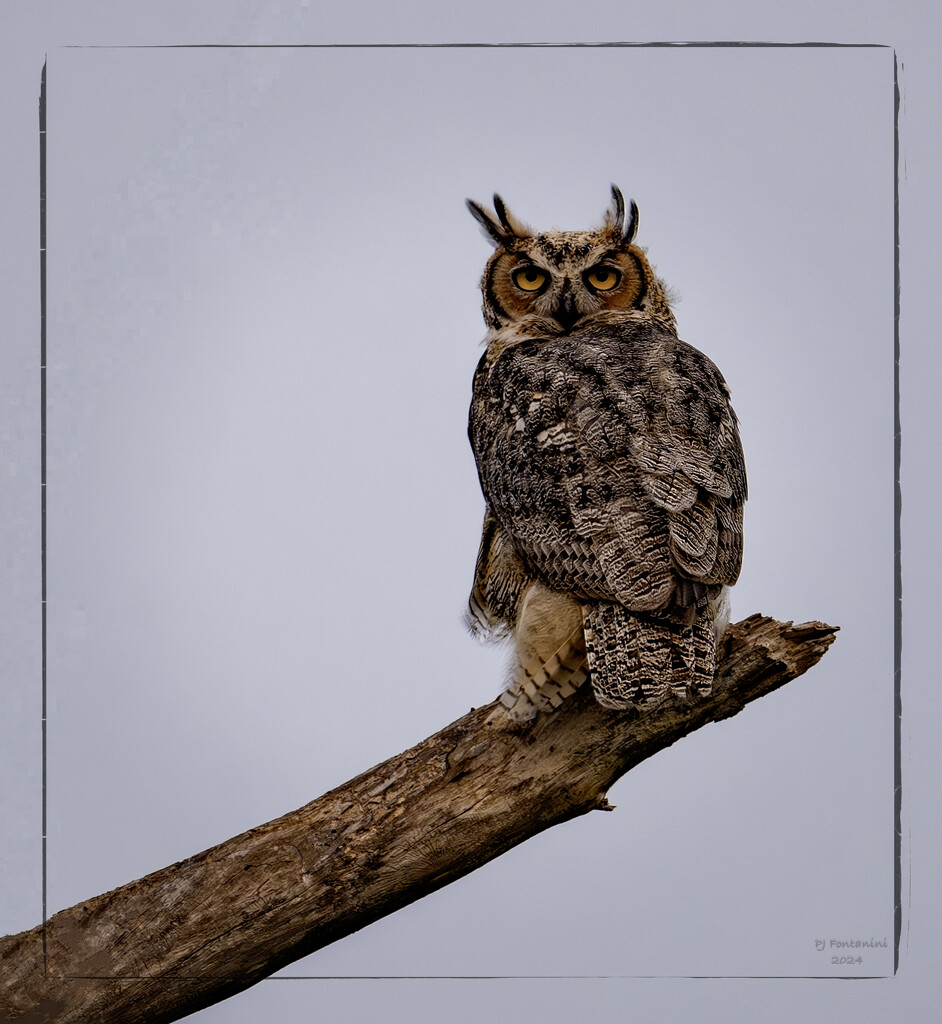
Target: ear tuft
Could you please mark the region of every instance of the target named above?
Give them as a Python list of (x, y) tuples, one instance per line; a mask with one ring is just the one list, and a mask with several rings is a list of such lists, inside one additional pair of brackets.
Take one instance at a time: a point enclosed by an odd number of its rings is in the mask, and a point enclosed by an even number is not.
[(623, 194), (617, 185), (611, 184), (612, 204), (606, 216), (606, 223), (618, 236), (620, 242), (626, 246), (631, 244), (637, 231), (639, 215), (638, 207), (633, 199), (629, 201), (629, 214), (626, 220), (626, 207)]
[(503, 245), (509, 248), (515, 239), (526, 237), (531, 233), (529, 227), (517, 219), (509, 212), (500, 196), (495, 194), (493, 198), (496, 214), (490, 211), (480, 204), (470, 199), (466, 200), (468, 208), (480, 225), (488, 238), (497, 245)]

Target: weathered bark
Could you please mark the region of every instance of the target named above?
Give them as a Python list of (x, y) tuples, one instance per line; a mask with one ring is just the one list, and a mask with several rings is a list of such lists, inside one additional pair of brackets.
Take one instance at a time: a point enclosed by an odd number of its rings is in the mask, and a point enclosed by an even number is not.
[(113, 1022), (170, 1022), (243, 990), (290, 963), (449, 883), (548, 827), (597, 808), (606, 809), (605, 791), (630, 768), (703, 724), (735, 715), (746, 703), (784, 684), (816, 663), (833, 640), (836, 628), (816, 622), (797, 626), (755, 615), (729, 629), (722, 643), (713, 695), (691, 706), (676, 701), (642, 716), (604, 710), (593, 702), (586, 686), (554, 713), (521, 730), (485, 725), (494, 704), (475, 710), (423, 742), (297, 810), (174, 865), (54, 915), (45, 925), (45, 965), (43, 927), (0, 939), (0, 1021)]

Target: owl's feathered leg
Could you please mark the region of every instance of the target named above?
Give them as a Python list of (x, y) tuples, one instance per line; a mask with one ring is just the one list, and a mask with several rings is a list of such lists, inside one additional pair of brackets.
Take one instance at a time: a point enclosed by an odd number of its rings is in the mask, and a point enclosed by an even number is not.
[[(570, 595), (551, 590), (538, 582), (532, 582), (524, 596), (514, 632), (514, 652), (508, 689), (500, 696), (502, 714), (514, 722), (528, 722), (542, 709), (557, 707), (588, 679), (581, 605)], [(496, 712), (491, 718), (496, 719), (501, 712)]]
[(716, 635), (713, 615), (706, 611), (699, 613), (692, 623), (681, 623), (656, 613), (635, 613), (619, 604), (608, 602), (598, 602), (585, 606), (585, 640), (590, 676), (596, 701), (604, 707), (619, 709), (657, 704), (671, 692), (686, 698), (711, 692), (715, 664)]

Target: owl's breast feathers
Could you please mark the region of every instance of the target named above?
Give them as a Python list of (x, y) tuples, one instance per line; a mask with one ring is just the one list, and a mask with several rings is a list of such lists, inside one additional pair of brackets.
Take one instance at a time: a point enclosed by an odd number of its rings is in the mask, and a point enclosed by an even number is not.
[(744, 459), (725, 381), (711, 360), (647, 317), (632, 315), (591, 324), (562, 337), (528, 338), (511, 345), (490, 346), (475, 373), (469, 432), (490, 514), (508, 536), (527, 571), (554, 588), (587, 599), (614, 601), (634, 611), (665, 612), (672, 618), (688, 619), (738, 577), (742, 552), (742, 514), (746, 493)]

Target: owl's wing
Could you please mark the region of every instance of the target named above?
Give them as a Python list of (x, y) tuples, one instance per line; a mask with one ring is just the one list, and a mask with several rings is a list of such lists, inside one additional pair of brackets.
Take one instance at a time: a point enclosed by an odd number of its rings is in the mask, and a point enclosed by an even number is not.
[(467, 612), (467, 622), (472, 632), (485, 639), (499, 640), (507, 636), (516, 622), (518, 606), (530, 578), (511, 541), (487, 505), (485, 512), (482, 534)]
[(715, 365), (701, 352), (654, 327), (624, 350), (618, 337), (603, 336), (595, 341), (603, 369), (594, 376), (603, 394), (571, 404), (567, 430), (579, 452), (580, 470), (568, 480), (567, 491), (574, 525), (579, 533), (590, 537), (615, 599), (634, 610), (654, 610), (670, 604), (681, 607), (702, 606), (723, 586), (736, 582), (742, 558), (742, 515), (746, 492), (744, 458), (726, 384)]
[(743, 508), (747, 493), (744, 459), (735, 415), (730, 405), (727, 385), (714, 364), (695, 348), (677, 341), (665, 352), (663, 403), (644, 427), (632, 437), (632, 447), (647, 495), (668, 513), (671, 555), (679, 569), (689, 578), (707, 583), (731, 585), (736, 581), (741, 567)]

